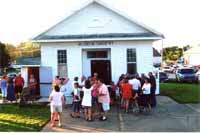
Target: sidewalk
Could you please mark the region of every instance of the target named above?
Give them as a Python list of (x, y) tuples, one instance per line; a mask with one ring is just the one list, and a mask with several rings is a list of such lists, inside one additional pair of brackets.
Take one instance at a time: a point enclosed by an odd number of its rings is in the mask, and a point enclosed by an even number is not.
[(157, 132), (155, 131), (164, 132), (185, 132), (189, 131), (191, 132), (196, 131), (200, 131), (200, 113), (197, 112), (193, 110), (187, 106), (183, 104), (179, 104), (174, 101), (168, 97), (160, 96), (158, 96), (157, 99), (158, 100), (158, 104), (156, 108), (152, 110), (152, 112), (148, 115), (142, 115), (130, 117), (129, 114), (123, 114), (124, 124), (124, 131), (133, 132), (131, 131), (138, 132)]
[(81, 118), (71, 118), (70, 113), (71, 113), (71, 109), (70, 107), (66, 109), (64, 109), (62, 120), (62, 128), (54, 127), (52, 128), (50, 125), (50, 123), (47, 124), (42, 131), (43, 132), (79, 132), (115, 132), (121, 131), (119, 129), (119, 123), (118, 114), (116, 108), (112, 108), (110, 112), (109, 113), (109, 117), (107, 121), (103, 122), (98, 120), (98, 118), (97, 118), (92, 122), (88, 122), (84, 120), (83, 116), (82, 114)]
[[(169, 131), (173, 132), (177, 131), (181, 132), (188, 131), (192, 132), (196, 131), (200, 132), (200, 113), (191, 108), (186, 105), (177, 103), (171, 99), (167, 97), (163, 96), (157, 96), (157, 98), (158, 104), (156, 108), (152, 110), (150, 114), (144, 114), (136, 115), (132, 113), (127, 114), (123, 111), (119, 111), (117, 107), (112, 107), (111, 111), (109, 113), (109, 117), (108, 121), (102, 122), (97, 119), (96, 118), (94, 122), (88, 122), (83, 119), (83, 115), (81, 118), (71, 118), (70, 116), (71, 108), (64, 109), (63, 116), (63, 124), (62, 128), (54, 127), (50, 127), (50, 123), (49, 123), (44, 127), (42, 131), (45, 132), (55, 132), (53, 131), (60, 132), (69, 132), (67, 131), (74, 132), (117, 132), (141, 132), (139, 131), (146, 132), (153, 132), (157, 131), (161, 132), (165, 131), (165, 132)], [(200, 107), (199, 104), (196, 104), (195, 107)]]

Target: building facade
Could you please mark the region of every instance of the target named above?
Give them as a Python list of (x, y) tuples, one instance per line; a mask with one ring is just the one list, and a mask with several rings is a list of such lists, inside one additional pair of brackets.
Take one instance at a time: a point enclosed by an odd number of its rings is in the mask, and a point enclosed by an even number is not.
[(163, 38), (163, 35), (136, 21), (110, 6), (98, 0), (90, 0), (78, 10), (70, 15), (65, 19), (31, 40), (41, 44), (41, 67), (46, 67), (51, 68), (52, 76), (52, 80), (57, 75), (64, 77), (66, 76), (72, 79), (76, 76), (90, 76), (96, 71), (103, 80), (107, 83), (111, 81), (117, 82), (120, 75), (128, 73), (132, 74), (135, 73), (143, 73), (147, 74), (148, 72), (153, 71), (153, 54), (152, 43)]

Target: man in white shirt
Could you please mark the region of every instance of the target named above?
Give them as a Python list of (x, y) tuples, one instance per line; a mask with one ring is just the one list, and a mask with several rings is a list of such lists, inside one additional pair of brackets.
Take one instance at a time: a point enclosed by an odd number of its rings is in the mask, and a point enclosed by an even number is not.
[[(129, 80), (129, 84), (133, 85), (132, 86), (133, 94), (132, 92), (134, 100), (133, 102), (132, 100), (132, 105), (135, 104), (136, 109), (139, 110), (138, 99), (139, 94), (139, 90), (141, 87), (140, 79), (139, 81), (136, 77), (138, 75), (133, 75), (133, 77)], [(133, 110), (134, 112), (134, 107)]]
[(140, 89), (141, 85), (140, 81), (137, 79), (136, 80), (136, 75), (133, 75), (132, 79), (128, 81), (130, 82), (129, 83), (133, 86), (132, 90), (133, 88), (134, 93), (138, 93), (139, 89)]
[(72, 98), (73, 100), (72, 93), (73, 92), (72, 81), (68, 78), (67, 77), (64, 81), (64, 82), (61, 88), (60, 89), (60, 90), (63, 94), (65, 98), (65, 104), (72, 104)]

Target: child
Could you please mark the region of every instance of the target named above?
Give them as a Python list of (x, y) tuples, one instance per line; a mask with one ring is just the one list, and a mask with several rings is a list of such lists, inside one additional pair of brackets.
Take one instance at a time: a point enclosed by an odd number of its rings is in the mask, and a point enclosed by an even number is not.
[(70, 114), (73, 119), (75, 117), (80, 118), (80, 102), (81, 100), (80, 95), (80, 91), (78, 87), (79, 87), (78, 83), (74, 83), (74, 89), (73, 96), (73, 100), (72, 111), (74, 111)]
[(85, 87), (82, 88), (82, 89), (84, 93), (82, 103), (83, 108), (84, 106), (85, 120), (90, 121), (92, 121), (92, 109), (91, 111), (92, 103), (92, 93), (91, 95), (93, 87), (91, 87), (90, 82), (91, 81), (87, 80), (85, 82)]
[(64, 103), (64, 99), (63, 95), (60, 91), (60, 90), (59, 86), (55, 85), (57, 86), (54, 86), (54, 91), (52, 91), (49, 97), (50, 104), (51, 114), (51, 124), (52, 122), (51, 126), (54, 126), (55, 125), (54, 120), (55, 115), (57, 112), (58, 118), (59, 123), (58, 126), (61, 127), (61, 120), (62, 106)]

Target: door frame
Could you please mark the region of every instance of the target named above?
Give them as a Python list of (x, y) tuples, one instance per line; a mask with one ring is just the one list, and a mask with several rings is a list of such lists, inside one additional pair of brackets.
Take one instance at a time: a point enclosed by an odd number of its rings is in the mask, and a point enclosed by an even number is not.
[[(109, 63), (109, 71), (110, 69), (109, 73), (109, 77), (107, 77), (110, 81), (111, 83), (112, 79), (112, 73), (111, 64), (111, 60), (109, 59), (92, 59), (90, 62), (91, 68), (90, 72), (91, 70), (91, 76), (92, 76), (94, 72), (92, 72), (92, 68), (93, 70), (92, 66), (92, 62), (95, 61), (108, 61), (104, 63), (110, 62)], [(105, 63), (105, 65), (106, 65), (106, 64)], [(98, 72), (98, 74), (99, 74), (99, 73)], [(105, 81), (104, 80), (104, 82), (105, 82)], [(109, 83), (108, 82), (108, 84), (109, 84)]]
[[(105, 47), (96, 47), (98, 48), (94, 47), (82, 47), (82, 74), (87, 77), (92, 76), (91, 69), (91, 61), (96, 60), (110, 60), (110, 64), (112, 67), (111, 62), (112, 64), (111, 57), (111, 48)], [(108, 57), (106, 58), (89, 58), (87, 57), (88, 51), (107, 51), (107, 53)], [(111, 71), (111, 80), (112, 78), (112, 69)]]
[[(37, 86), (38, 90), (37, 88), (36, 93), (38, 95), (40, 95), (40, 67), (28, 67), (27, 72), (27, 84), (29, 82), (30, 76), (32, 73), (34, 75), (37, 81)], [(34, 71), (35, 70), (32, 71), (31, 69), (37, 69), (37, 73), (33, 73)], [(36, 77), (35, 74), (38, 74)]]

